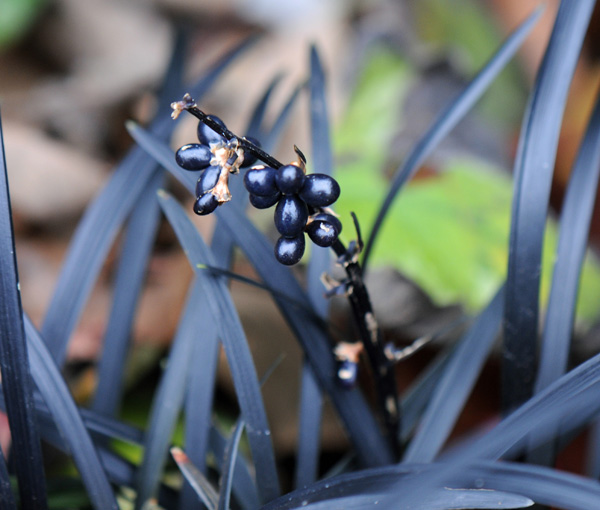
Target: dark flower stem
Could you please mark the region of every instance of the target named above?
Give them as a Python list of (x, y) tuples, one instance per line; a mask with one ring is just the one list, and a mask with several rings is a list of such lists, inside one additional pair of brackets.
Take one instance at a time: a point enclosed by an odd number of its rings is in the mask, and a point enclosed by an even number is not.
[[(388, 440), (395, 453), (399, 453), (398, 441), (400, 426), (400, 413), (394, 367), (394, 363), (386, 356), (381, 331), (375, 318), (368, 292), (363, 279), (362, 270), (358, 261), (357, 253), (350, 252), (341, 241), (337, 240), (332, 247), (345, 271), (347, 276), (347, 294), (358, 331), (372, 370), (376, 386), (377, 402), (381, 412)], [(243, 150), (259, 159), (272, 168), (279, 169), (284, 165), (251, 142), (244, 138), (239, 137), (213, 120), (198, 108), (193, 100), (186, 96), (180, 104), (182, 109), (187, 111), (217, 133), (229, 141), (236, 139)]]

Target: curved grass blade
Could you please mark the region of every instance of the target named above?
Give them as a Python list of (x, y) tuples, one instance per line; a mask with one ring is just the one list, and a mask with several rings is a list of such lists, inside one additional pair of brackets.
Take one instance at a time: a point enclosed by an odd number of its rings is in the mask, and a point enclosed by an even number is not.
[(223, 461), (222, 474), (220, 484), (218, 510), (227, 510), (229, 509), (235, 464), (238, 452), (239, 444), (245, 424), (243, 420), (238, 419), (233, 434), (228, 442)]
[(93, 409), (102, 414), (113, 417), (117, 412), (120, 404), (123, 388), (123, 381), (133, 322), (137, 305), (158, 226), (160, 211), (154, 195), (164, 180), (162, 174), (156, 173), (141, 194), (150, 198), (136, 205), (128, 221), (126, 234), (117, 270), (113, 301), (103, 341), (102, 354), (98, 367), (96, 391), (92, 405)]
[(284, 128), (288, 121), (293, 108), (295, 105), (300, 93), (304, 87), (304, 84), (299, 84), (293, 91), (273, 123), (270, 129), (265, 133), (263, 143), (264, 150), (269, 153), (273, 151), (277, 145), (283, 134)]
[(201, 321), (207, 317), (201, 311), (206, 302), (203, 285), (196, 280), (188, 293), (186, 305), (178, 326), (166, 369), (162, 377), (152, 405), (148, 429), (146, 433), (144, 456), (138, 473), (136, 509), (142, 508), (157, 490), (162, 472), (165, 464), (176, 423), (182, 408), (196, 343), (203, 340), (200, 334), (206, 324)]
[[(63, 364), (68, 341), (117, 232), (140, 196), (149, 179), (158, 171), (155, 162), (142, 150), (136, 146), (127, 155), (116, 169), (101, 193), (87, 209), (74, 234), (47, 312), (42, 327), (42, 335), (48, 345), (51, 352), (59, 367)], [(217, 62), (190, 90), (196, 98), (200, 98), (210, 87), (231, 62), (257, 38), (249, 38), (236, 47)], [(168, 139), (177, 124), (168, 116), (164, 119), (158, 118), (152, 123), (150, 130), (161, 140)]]
[(538, 8), (509, 36), (502, 46), (459, 96), (442, 112), (428, 131), (415, 146), (395, 174), (390, 184), (390, 188), (379, 210), (366, 242), (362, 260), (364, 270), (366, 270), (370, 254), (384, 220), (396, 196), (402, 187), (418, 169), (439, 143), (469, 111), (518, 50), (523, 42), (529, 34), (541, 15), (541, 9)]
[(43, 397), (78, 469), (93, 506), (99, 510), (118, 509), (117, 503), (100, 460), (75, 404), (63, 379), (50, 353), (41, 337), (27, 316), (25, 316), (25, 332), (27, 339), (32, 378)]
[[(351, 438), (361, 461), (368, 466), (385, 464), (392, 461), (392, 457), (371, 412), (357, 389), (349, 391), (340, 387), (335, 381), (335, 362), (329, 346), (330, 342), (322, 328), (316, 326), (296, 308), (274, 295), (274, 300), (299, 340), (321, 387), (331, 398)], [(253, 266), (267, 285), (278, 290), (295, 296), (310, 306), (306, 295), (288, 268), (280, 265), (275, 260), (272, 247), (265, 238), (240, 211), (233, 207), (222, 207), (216, 210), (217, 216), (223, 220), (223, 226), (228, 229), (238, 245), (244, 252)], [(134, 123), (129, 122), (127, 127), (134, 139), (166, 169), (170, 172), (193, 194), (195, 186), (195, 178), (177, 166), (171, 149), (153, 135)]]
[(504, 289), (500, 288), (490, 303), (478, 317), (459, 343), (445, 367), (443, 375), (433, 393), (414, 438), (410, 443), (403, 458), (403, 462), (431, 462), (436, 456), (451, 432), (481, 370), (500, 328), (504, 302)]
[[(256, 467), (257, 484), (262, 500), (267, 501), (276, 497), (279, 491), (278, 480), (270, 434), (256, 372), (244, 333), (230, 296), (223, 282), (208, 275), (203, 271), (196, 271), (198, 281), (203, 287), (205, 295), (212, 297), (208, 301), (214, 320), (218, 323), (225, 352), (230, 368), (240, 408), (247, 427), (247, 434), (253, 459)], [(212, 254), (178, 203), (163, 191), (159, 196), (160, 205), (174, 230), (193, 268), (196, 264), (205, 262), (215, 266)]]
[(506, 285), (502, 379), (502, 398), (504, 411), (509, 411), (532, 396), (536, 366), (536, 354), (539, 312), (539, 291), (542, 245), (545, 228), (552, 176), (562, 116), (570, 83), (595, 1), (588, 0), (579, 2), (561, 2), (551, 37), (539, 71), (523, 122), (514, 170), (515, 179), (511, 221), (509, 255)]
[(296, 488), (306, 487), (315, 482), (318, 476), (321, 425), (323, 405), (323, 397), (309, 363), (305, 361), (302, 366), (302, 375), (300, 391), (300, 408), (298, 440), (296, 467), (294, 484)]
[(190, 27), (179, 24), (175, 29), (174, 40), (168, 65), (163, 77), (161, 85), (158, 94), (156, 118), (162, 118), (169, 117), (171, 112), (170, 104), (179, 93), (183, 83), (190, 37)]
[(271, 98), (273, 92), (280, 82), (283, 77), (283, 73), (278, 73), (270, 82), (262, 96), (256, 104), (246, 129), (246, 136), (251, 136), (261, 140), (264, 133), (262, 128), (261, 128), (268, 104)]
[(208, 510), (215, 510), (219, 502), (219, 496), (210, 483), (199, 469), (194, 465), (186, 454), (179, 447), (174, 447), (170, 450), (173, 458), (186, 479)]
[[(12, 221), (12, 216), (2, 128), (0, 123), (0, 163), (2, 167), (2, 175), (0, 179), (0, 366), (2, 377), (2, 387), (5, 399), (12, 441), (12, 448), (22, 507), (29, 509), (47, 509), (45, 480), (39, 434), (33, 410), (33, 394), (31, 385), (29, 364), (22, 315), (22, 307)], [(9, 479), (0, 478), (0, 484), (3, 488), (10, 485)]]
[(600, 172), (600, 100), (598, 100), (593, 112), (576, 161), (571, 174), (562, 207), (559, 236), (552, 285), (547, 308), (540, 359), (540, 365), (536, 383), (536, 393), (555, 380), (566, 371), (570, 341), (573, 325), (580, 275), (588, 239), (588, 235)]

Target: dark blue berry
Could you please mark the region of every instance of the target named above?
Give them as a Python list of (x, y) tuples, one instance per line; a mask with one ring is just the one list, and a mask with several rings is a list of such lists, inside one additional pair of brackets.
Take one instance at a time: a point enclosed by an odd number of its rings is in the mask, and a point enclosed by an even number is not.
[(177, 164), (184, 169), (192, 171), (195, 170), (200, 170), (209, 166), (212, 156), (210, 149), (207, 145), (201, 144), (187, 144), (178, 149), (175, 156)]
[(308, 210), (306, 204), (298, 197), (294, 195), (289, 195), (282, 198), (277, 205), (274, 217), (275, 225), (279, 233), (285, 237), (293, 237), (298, 235), (304, 230), (308, 217)]
[[(205, 124), (203, 122), (199, 122), (197, 133), (198, 139), (202, 144), (209, 145), (212, 143), (215, 144), (221, 142), (225, 142), (225, 138), (220, 135)], [(223, 128), (227, 128), (222, 120), (217, 117), (212, 115), (206, 116), (214, 121)]]
[(355, 386), (358, 376), (358, 368), (357, 363), (349, 360), (342, 360), (338, 361), (337, 368), (337, 377), (342, 386), (346, 388), (350, 389)]
[(197, 182), (196, 189), (196, 196), (198, 197), (209, 191), (214, 188), (218, 181), (221, 172), (221, 168), (214, 166), (210, 166), (204, 171), (200, 177)]
[(300, 261), (304, 253), (305, 247), (305, 243), (304, 234), (302, 233), (297, 236), (290, 238), (280, 237), (276, 243), (274, 249), (276, 258), (281, 264), (288, 265), (293, 265)]
[(199, 215), (204, 215), (208, 214), (212, 212), (216, 209), (219, 204), (218, 200), (213, 194), (209, 193), (205, 193), (205, 194), (197, 198), (193, 208), (194, 212)]
[(303, 186), (299, 194), (302, 199), (310, 206), (317, 207), (325, 207), (330, 205), (338, 199), (340, 192), (340, 188), (338, 183), (331, 177), (325, 174), (311, 174), (306, 176)]
[[(255, 164), (257, 160), (256, 156), (247, 151), (244, 151), (244, 161), (241, 167), (246, 168), (251, 166)], [(244, 138), (254, 145), (260, 148), (261, 144), (259, 140), (253, 137), (248, 136)]]
[(279, 169), (276, 175), (276, 183), (279, 190), (284, 194), (288, 195), (297, 194), (303, 186), (305, 178), (305, 175), (302, 169), (295, 165), (291, 164), (283, 166)]
[(267, 167), (249, 168), (244, 177), (244, 183), (247, 190), (252, 194), (260, 196), (272, 196), (279, 193), (275, 180), (278, 171), (273, 168)]
[(331, 247), (337, 239), (340, 232), (335, 228), (333, 224), (326, 221), (318, 220), (314, 220), (306, 226), (306, 231), (312, 241), (317, 245), (323, 247)]
[(270, 196), (260, 196), (252, 194), (249, 195), (250, 202), (255, 208), (260, 209), (266, 209), (274, 205), (278, 202), (281, 197), (280, 193)]
[(332, 225), (336, 229), (338, 234), (340, 234), (342, 230), (342, 224), (340, 220), (335, 216), (331, 214), (322, 212), (317, 214), (313, 216), (313, 220), (318, 221), (323, 221), (328, 223)]

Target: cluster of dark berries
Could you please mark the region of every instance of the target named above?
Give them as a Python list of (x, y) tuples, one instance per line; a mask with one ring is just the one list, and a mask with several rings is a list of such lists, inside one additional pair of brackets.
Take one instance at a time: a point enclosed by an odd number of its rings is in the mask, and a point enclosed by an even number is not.
[(296, 264), (304, 254), (305, 248), (304, 231), (314, 243), (322, 247), (328, 247), (333, 245), (341, 231), (341, 223), (332, 213), (322, 210), (335, 202), (339, 196), (340, 190), (338, 183), (326, 174), (305, 174), (303, 159), (298, 162), (283, 166), (278, 169), (265, 166), (254, 167), (248, 170), (244, 178), (244, 184), (250, 195), (250, 201), (253, 206), (260, 209), (268, 208), (276, 204), (274, 219), (276, 228), (281, 236), (275, 246), (275, 256), (280, 263), (287, 265)]
[[(257, 159), (247, 155), (236, 138), (228, 140), (200, 121), (198, 128), (198, 139), (200, 143), (187, 144), (178, 149), (176, 153), (176, 160), (179, 166), (187, 170), (193, 171), (204, 170), (197, 181), (196, 190), (196, 200), (194, 206), (194, 213), (204, 215), (211, 213), (221, 204), (231, 200), (228, 184), (229, 174), (238, 173), (240, 168), (251, 166)], [(225, 128), (225, 124), (217, 117), (209, 115), (210, 119), (223, 128)], [(259, 142), (254, 139), (248, 139), (255, 145), (260, 146)]]

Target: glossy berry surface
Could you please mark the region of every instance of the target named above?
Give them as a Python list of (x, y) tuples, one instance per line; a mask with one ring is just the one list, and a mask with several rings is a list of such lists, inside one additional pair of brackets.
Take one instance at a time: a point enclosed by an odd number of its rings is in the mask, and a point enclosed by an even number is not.
[(217, 207), (219, 203), (216, 197), (210, 193), (206, 193), (198, 198), (194, 204), (193, 210), (196, 214), (201, 215), (205, 215), (213, 212)]
[[(203, 144), (208, 145), (212, 143), (214, 144), (225, 141), (225, 138), (224, 138), (202, 122), (199, 122), (197, 132), (198, 140)], [(226, 127), (223, 121), (217, 117), (212, 115), (206, 116), (211, 119), (224, 128)]]
[(302, 199), (310, 206), (315, 207), (325, 207), (330, 205), (336, 201), (340, 194), (340, 188), (338, 183), (331, 177), (325, 174), (311, 174), (306, 176), (304, 184), (299, 194)]
[(308, 224), (306, 228), (306, 232), (312, 241), (317, 245), (321, 247), (331, 247), (337, 239), (339, 232), (332, 224), (326, 221), (318, 220), (314, 220)]
[(210, 163), (212, 156), (210, 149), (207, 145), (201, 144), (187, 144), (178, 149), (175, 156), (177, 164), (184, 169), (192, 171), (206, 168)]
[(303, 186), (305, 179), (305, 175), (302, 169), (295, 165), (290, 164), (282, 167), (277, 171), (276, 178), (276, 183), (278, 188), (283, 194), (288, 195), (297, 194)]
[(209, 191), (214, 188), (217, 183), (221, 170), (219, 167), (214, 166), (210, 166), (204, 171), (198, 180), (196, 187), (196, 196), (198, 197)]
[(278, 202), (281, 197), (280, 193), (270, 196), (260, 196), (252, 194), (249, 195), (249, 201), (255, 208), (260, 209), (266, 209), (273, 206)]
[(342, 232), (342, 224), (340, 220), (335, 216), (331, 214), (327, 213), (320, 213), (313, 216), (313, 221), (321, 221), (326, 222), (332, 225), (337, 231), (338, 235)]
[(274, 250), (276, 259), (282, 264), (287, 265), (293, 265), (299, 262), (303, 255), (305, 250), (305, 243), (304, 234), (302, 233), (297, 236), (290, 238), (280, 237), (276, 243)]
[(308, 210), (306, 204), (295, 195), (289, 195), (282, 198), (277, 205), (274, 217), (275, 225), (279, 233), (285, 237), (292, 237), (296, 236), (302, 232), (306, 224), (308, 217)]
[[(255, 164), (257, 160), (256, 156), (252, 155), (248, 151), (244, 151), (244, 161), (241, 167), (246, 168), (251, 166)], [(248, 136), (244, 138), (254, 145), (260, 148), (261, 144), (259, 140), (253, 137)]]
[(349, 360), (338, 361), (337, 370), (337, 377), (342, 386), (349, 389), (355, 386), (358, 376), (358, 368), (357, 363), (353, 362)]
[(260, 196), (272, 196), (279, 193), (276, 183), (276, 178), (277, 170), (269, 167), (250, 168), (246, 173), (244, 177), (244, 184), (247, 190), (252, 194)]

